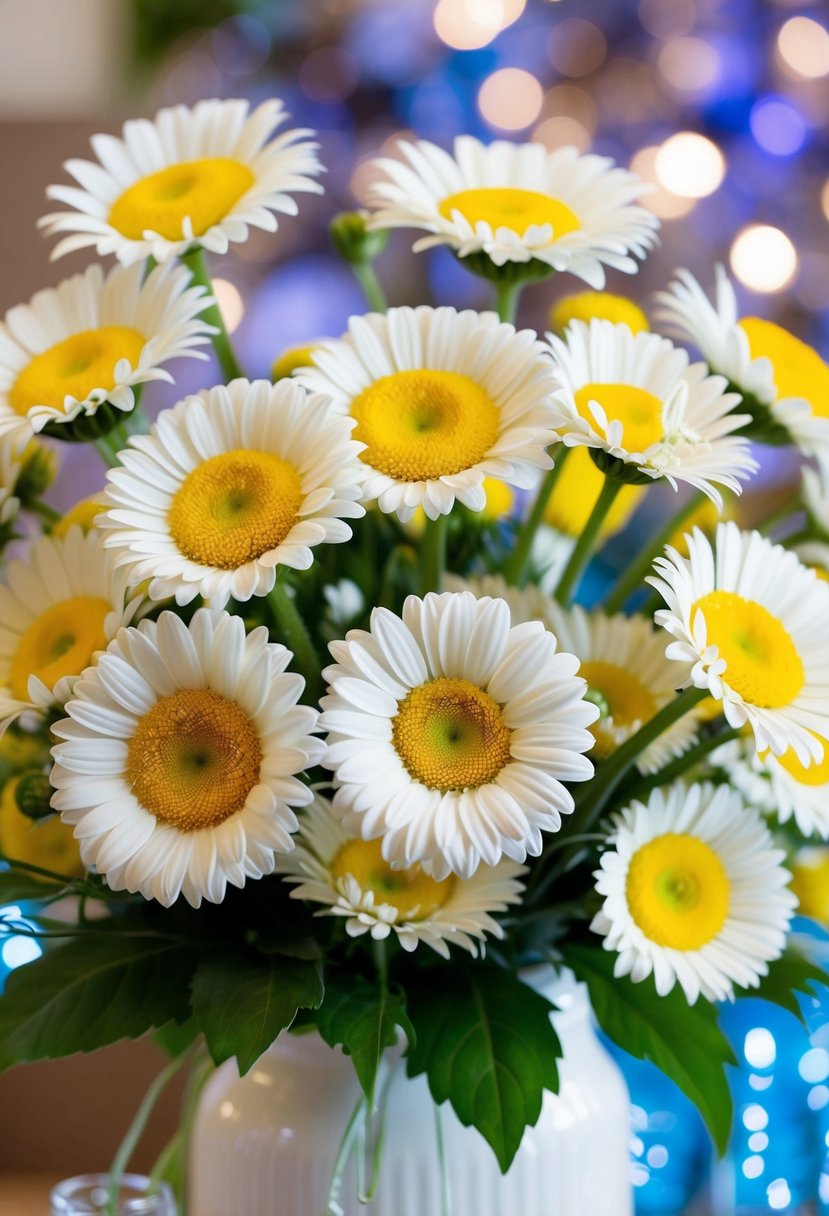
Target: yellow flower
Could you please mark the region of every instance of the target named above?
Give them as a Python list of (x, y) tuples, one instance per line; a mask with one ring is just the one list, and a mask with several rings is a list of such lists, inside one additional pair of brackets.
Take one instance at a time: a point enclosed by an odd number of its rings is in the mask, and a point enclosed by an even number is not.
[(98, 497), (90, 496), (73, 505), (62, 519), (56, 523), (52, 531), (52, 535), (61, 538), (65, 537), (70, 528), (74, 525), (79, 525), (86, 534), (93, 529), (95, 517), (103, 511), (104, 507)]
[(649, 330), (649, 321), (643, 310), (632, 300), (626, 297), (605, 292), (585, 291), (564, 296), (550, 307), (549, 322), (552, 329), (558, 332), (563, 332), (571, 321), (576, 320), (588, 323), (593, 319), (609, 320), (614, 323), (626, 323), (634, 334)]
[(291, 376), (294, 371), (299, 368), (312, 366), (312, 357), (319, 344), (327, 339), (319, 339), (310, 343), (294, 345), (285, 348), (275, 360), (271, 370), (271, 380), (275, 382), (283, 378)]
[[(605, 475), (597, 468), (586, 447), (575, 447), (570, 450), (559, 476), (554, 492), (544, 514), (544, 522), (565, 535), (575, 538), (581, 534), (594, 507), (605, 480)], [(625, 485), (621, 488), (604, 521), (599, 539), (605, 539), (623, 529), (638, 506), (646, 487)]]
[(829, 926), (829, 848), (809, 848), (798, 852), (792, 865), (792, 878), (791, 887), (799, 901), (799, 913)]
[(16, 793), (22, 777), (18, 776), (7, 782), (0, 797), (0, 849), (8, 857), (70, 876), (82, 876), (84, 872), (77, 843), (74, 838), (71, 827), (64, 825), (57, 816), (40, 821), (31, 819), (20, 811), (16, 799)]
[(13, 726), (0, 736), (0, 766), (7, 766), (15, 770), (20, 770), (37, 766), (39, 762), (48, 756), (48, 748), (42, 736), (21, 730)]

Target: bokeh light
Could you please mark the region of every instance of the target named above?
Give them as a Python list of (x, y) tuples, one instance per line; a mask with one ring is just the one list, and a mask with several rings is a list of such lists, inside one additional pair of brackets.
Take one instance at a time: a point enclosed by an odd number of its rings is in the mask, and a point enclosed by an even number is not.
[(245, 309), (243, 298), (237, 287), (228, 280), (220, 278), (213, 278), (213, 293), (219, 306), (226, 329), (230, 333), (235, 332), (244, 317)]
[(806, 124), (798, 109), (788, 99), (772, 96), (759, 99), (752, 108), (750, 116), (750, 127), (755, 140), (765, 150), (773, 155), (784, 156), (792, 155), (800, 150), (806, 139)]
[(705, 95), (716, 85), (720, 78), (722, 67), (719, 54), (712, 44), (698, 37), (676, 37), (665, 42), (658, 55), (658, 66), (662, 75), (671, 87), (681, 93), (697, 95)]
[(752, 224), (742, 229), (732, 244), (729, 257), (732, 270), (741, 283), (752, 290), (762, 293), (779, 292), (793, 281), (798, 269), (798, 255), (792, 242), (783, 231), (770, 225)]
[(580, 17), (568, 17), (556, 24), (550, 37), (549, 55), (553, 67), (562, 74), (572, 77), (581, 77), (596, 71), (603, 63), (607, 55), (607, 41), (604, 34), (598, 26)]
[(662, 220), (670, 220), (680, 218), (693, 209), (696, 199), (678, 196), (665, 188), (658, 179), (656, 172), (656, 161), (661, 149), (657, 146), (648, 146), (637, 152), (631, 162), (631, 169), (652, 187), (651, 191), (642, 197), (642, 203)]
[(492, 126), (509, 131), (518, 131), (530, 126), (539, 117), (544, 99), (542, 88), (537, 78), (526, 70), (515, 68), (504, 68), (495, 71), (483, 81), (478, 94), (478, 108), (483, 118)]
[(656, 155), (654, 166), (658, 182), (668, 191), (683, 198), (699, 199), (713, 193), (721, 185), (725, 172), (725, 163), (722, 154), (716, 145), (706, 137), (693, 132), (678, 132), (665, 141)]
[(784, 23), (778, 34), (777, 44), (780, 55), (786, 67), (802, 78), (815, 79), (829, 74), (829, 31), (822, 25), (811, 18), (804, 16), (794, 16)]
[(517, 20), (524, 11), (526, 0), (439, 0), (433, 16), (435, 32), (446, 45), (459, 50), (470, 50), (479, 49), (491, 43), (499, 33)]

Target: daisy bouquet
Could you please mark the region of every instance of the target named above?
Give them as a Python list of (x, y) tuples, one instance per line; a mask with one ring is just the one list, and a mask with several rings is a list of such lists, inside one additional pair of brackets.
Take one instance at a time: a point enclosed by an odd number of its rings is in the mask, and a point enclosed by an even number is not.
[[(523, 967), (544, 961), (586, 982), (600, 1026), (625, 1049), (656, 1062), (696, 1101), (721, 1149), (729, 1136), (728, 1047), (715, 1004), (752, 990), (789, 1007), (822, 974), (786, 944), (795, 905), (785, 858), (803, 837), (829, 837), (829, 369), (812, 349), (771, 322), (743, 317), (722, 270), (713, 303), (686, 271), (658, 298), (653, 329), (638, 304), (603, 293), (605, 267), (632, 274), (656, 238), (639, 179), (598, 156), (460, 138), (451, 153), (418, 141), (378, 164), (371, 210), (335, 217), (331, 238), (364, 286), (371, 312), (351, 318), (346, 334), (279, 355), (271, 381), (245, 379), (212, 296), (206, 257), (294, 215), (321, 170), (309, 131), (284, 130), (281, 104), (207, 101), (93, 139), (94, 159), (67, 162), (74, 184), (49, 188), (61, 209), (41, 221), (60, 254), (84, 247), (107, 259), (9, 312), (0, 328), (0, 529), (6, 554), (0, 597), (0, 895), (6, 932), (39, 938), (43, 957), (13, 973), (0, 1002), (0, 1066), (61, 1055), (152, 1032), (199, 1084), (208, 1061), (248, 1069), (280, 1034), (314, 1031), (352, 1056), (370, 1119), (383, 1048), (404, 1040), (406, 1067), (488, 1140), (506, 1171), (555, 1078), (559, 1047), (548, 1002), (526, 982)], [(390, 227), (420, 229), (417, 249), (440, 244), (493, 286), (493, 312), (387, 305), (373, 262)], [(734, 522), (738, 494), (755, 471), (753, 437), (793, 447), (805, 458), (803, 489), (753, 531)], [(202, 357), (212, 342), (220, 378), (147, 423), (139, 397), (180, 356)], [(108, 469), (64, 518), (44, 503), (57, 450), (93, 443)], [(546, 338), (513, 323), (521, 286), (559, 272), (579, 277), (593, 290), (558, 299)], [(636, 510), (646, 522), (640, 549), (621, 564), (615, 539)], [(182, 1135), (159, 1169), (181, 1175)], [(659, 522), (644, 500), (663, 482)]]

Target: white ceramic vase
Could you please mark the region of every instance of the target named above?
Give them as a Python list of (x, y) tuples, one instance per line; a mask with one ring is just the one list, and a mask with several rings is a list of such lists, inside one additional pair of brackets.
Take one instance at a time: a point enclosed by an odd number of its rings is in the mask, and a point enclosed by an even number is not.
[[(354, 1168), (347, 1169), (337, 1208), (326, 1207), (334, 1162), (360, 1091), (349, 1059), (326, 1046), (317, 1035), (282, 1035), (241, 1080), (234, 1061), (221, 1067), (205, 1087), (195, 1123), (191, 1150), (189, 1216), (350, 1216), (438, 1216), (443, 1212), (434, 1107), (425, 1078), (406, 1079), (404, 1066), (396, 1069), (389, 1086), (380, 1183), (372, 1206), (359, 1205)], [(528, 1129), (509, 1172), (503, 1177), (488, 1146), (474, 1129), (462, 1127), (447, 1103), (440, 1110), (449, 1199), (447, 1216), (632, 1216), (629, 1176), (629, 1101), (622, 1075), (595, 1035), (585, 987), (544, 967), (524, 977), (559, 1007), (552, 1017), (563, 1046), (559, 1095), (546, 1093), (537, 1126)]]

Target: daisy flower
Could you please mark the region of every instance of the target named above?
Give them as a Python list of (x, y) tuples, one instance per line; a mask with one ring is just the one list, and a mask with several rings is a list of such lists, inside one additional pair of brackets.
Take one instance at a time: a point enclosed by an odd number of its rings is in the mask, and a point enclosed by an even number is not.
[(495, 867), (480, 866), (472, 877), (465, 879), (450, 875), (438, 881), (418, 864), (394, 870), (382, 855), (380, 840), (365, 841), (345, 833), (327, 801), (318, 795), (302, 815), (293, 853), (279, 860), (278, 868), (288, 882), (298, 884), (291, 897), (325, 905), (324, 913), (345, 918), (346, 932), (354, 938), (369, 933), (374, 940), (382, 940), (394, 933), (405, 951), (413, 951), (421, 941), (448, 959), (450, 944), (456, 944), (476, 956), (487, 933), (501, 940), (505, 933), (492, 915), (520, 902), (523, 885), (519, 880), (527, 868), (504, 858)]
[(596, 876), (596, 889), (605, 902), (590, 927), (605, 938), (604, 948), (618, 952), (614, 975), (628, 975), (637, 983), (653, 974), (657, 991), (663, 997), (679, 982), (690, 1004), (701, 995), (710, 1000), (733, 999), (733, 986), (755, 987), (784, 948), (788, 926), (798, 900), (786, 886), (791, 876), (780, 864), (786, 854), (773, 847), (772, 837), (758, 813), (745, 808), (739, 795), (727, 787), (701, 783), (688, 787), (678, 783), (652, 792), (647, 803), (635, 802), (613, 818), (614, 828)]
[(383, 607), (373, 610), (370, 631), (350, 630), (345, 640), (329, 644), (335, 663), (323, 672), (331, 691), (322, 701), (321, 727), (329, 733), (325, 766), (334, 771), (338, 786), (333, 805), (346, 830), (368, 841), (382, 836), (382, 855), (396, 869), (424, 863), (436, 879), (473, 876), (480, 862), (494, 867), (503, 855), (519, 862), (542, 851), (542, 831), (556, 831), (575, 803), (562, 782), (589, 780), (594, 768), (583, 754), (594, 742), (587, 728), (599, 711), (582, 698), (587, 685), (576, 676), (577, 659), (556, 651), (555, 640), (539, 621), (511, 627), (509, 606), (502, 600), (477, 599), (468, 592), (407, 597), (401, 619)]
[(802, 562), (815, 571), (817, 577), (825, 581), (829, 581), (829, 465), (822, 473), (808, 467), (803, 468), (803, 500), (811, 524), (821, 538), (807, 541), (794, 546), (794, 550)]
[(213, 329), (198, 316), (212, 301), (202, 286), (189, 287), (190, 273), (183, 267), (156, 267), (145, 279), (143, 266), (116, 267), (106, 275), (97, 264), (51, 288), (36, 293), (29, 304), (11, 308), (0, 325), (0, 438), (24, 445), (35, 434), (45, 429), (58, 438), (94, 437), (113, 427), (112, 411), (86, 423), (106, 402), (117, 411), (128, 412), (134, 407), (134, 388), (144, 382), (173, 379), (163, 365), (180, 356), (207, 358), (195, 348), (208, 342)]
[(250, 226), (276, 232), (278, 214), (297, 215), (298, 207), (291, 195), (300, 192), (322, 193), (322, 187), (312, 179), (322, 171), (308, 130), (289, 130), (274, 136), (287, 117), (281, 100), (267, 100), (250, 114), (247, 100), (201, 100), (192, 109), (182, 105), (160, 110), (154, 120), (131, 120), (124, 124), (122, 138), (97, 134), (91, 141), (97, 161), (69, 160), (64, 167), (79, 185), (52, 185), (47, 196), (71, 208), (44, 216), (40, 223), (48, 235), (65, 234), (54, 249), (53, 258), (90, 246), (102, 257), (113, 253), (124, 266), (152, 257), (162, 263), (198, 246), (217, 254), (225, 254), (231, 242), (246, 241)]
[(575, 320), (587, 323), (594, 319), (601, 319), (616, 323), (625, 323), (634, 334), (650, 330), (650, 325), (647, 316), (635, 301), (627, 297), (606, 292), (592, 291), (583, 291), (564, 296), (554, 303), (549, 310), (549, 322), (551, 330), (562, 334), (570, 323)]
[(671, 547), (653, 563), (658, 576), (647, 578), (669, 606), (656, 612), (655, 621), (677, 639), (667, 647), (667, 658), (693, 664), (689, 682), (722, 703), (722, 711), (732, 727), (752, 726), (758, 751), (769, 749), (780, 756), (791, 746), (801, 763), (822, 759), (823, 748), (817, 736), (829, 737), (829, 638), (825, 626), (829, 615), (829, 587), (802, 565), (797, 556), (755, 533), (745, 533), (731, 522), (718, 525), (714, 547), (698, 528), (688, 539), (689, 558), (683, 558)]
[(829, 367), (813, 349), (775, 323), (756, 317), (739, 318), (736, 293), (722, 265), (717, 265), (715, 297), (713, 304), (687, 269), (678, 271), (669, 291), (657, 295), (660, 306), (657, 316), (671, 334), (696, 345), (711, 368), (724, 376), (741, 395), (754, 432), (760, 440), (795, 443), (805, 454), (818, 456), (824, 463), (829, 459)]
[(548, 359), (532, 331), (518, 331), (489, 314), (423, 306), (390, 309), (387, 313), (351, 318), (345, 338), (322, 343), (313, 353), (314, 368), (297, 370), (294, 377), (308, 388), (331, 396), (335, 409), (355, 420), (353, 436), (365, 446), (360, 458), (366, 469), (365, 498), (377, 501), (380, 509), (407, 522), (420, 505), (431, 520), (450, 512), (456, 499), (476, 512), (485, 508), (484, 477), (491, 476), (525, 488), (533, 484), (535, 470), (553, 467), (545, 448), (558, 438), (551, 426), (555, 415), (549, 400), (554, 384)]
[(296, 775), (318, 762), (324, 747), (312, 734), (317, 724), (316, 710), (297, 704), (305, 681), (285, 669), (293, 655), (283, 646), (269, 642), (267, 629), (259, 626), (246, 636), (244, 620), (216, 610), (199, 609), (188, 626), (171, 611), (121, 631), (94, 668), (84, 673), (66, 707), (67, 717), (53, 728), (61, 743), (53, 747), (53, 806), (74, 829), (84, 863), (103, 875), (111, 889), (138, 892), (169, 907), (181, 893), (194, 908), (203, 900), (221, 903), (228, 883), (237, 887), (274, 871), (276, 852), (290, 851), (297, 822), (293, 807), (306, 805), (313, 795)]
[(119, 455), (123, 467), (109, 470), (104, 512), (96, 521), (119, 567), (127, 567), (131, 583), (150, 579), (149, 594), (154, 600), (173, 596), (181, 606), (201, 595), (222, 608), (231, 597), (243, 601), (272, 591), (278, 565), (305, 570), (313, 563), (312, 548), (321, 543), (343, 543), (353, 535), (345, 519), (361, 517), (359, 444), (350, 439), (351, 422), (331, 411), (325, 397), (307, 393), (294, 381), (271, 382), (239, 380), (193, 395), (161, 414), (148, 435), (132, 437), (129, 449)]
[(727, 391), (723, 376), (709, 376), (704, 363), (689, 364), (687, 353), (666, 339), (645, 331), (634, 335), (627, 325), (597, 319), (588, 324), (572, 321), (563, 339), (548, 335), (556, 365), (557, 390), (553, 399), (562, 414), (557, 424), (567, 446), (585, 445), (608, 455), (599, 466), (642, 482), (663, 477), (676, 489), (678, 482), (688, 482), (721, 506), (722, 499), (713, 482), (740, 494), (740, 481), (757, 469), (746, 439), (733, 434), (748, 418), (732, 412), (740, 397)]
[(140, 604), (140, 597), (128, 595), (126, 578), (115, 570), (111, 557), (104, 551), (98, 537), (73, 526), (64, 538), (42, 537), (31, 546), (25, 559), (12, 561), (5, 569), (5, 583), (0, 586), (0, 731), (27, 709), (44, 711), (67, 700), (77, 679), (105, 648), (120, 627), (131, 620)]
[(829, 739), (817, 736), (818, 743), (823, 746), (822, 760), (803, 764), (791, 747), (778, 757), (770, 751), (758, 752), (737, 740), (714, 753), (711, 760), (728, 773), (731, 783), (738, 789), (749, 804), (776, 816), (781, 823), (793, 819), (803, 836), (819, 836), (825, 840), (829, 839)]
[(0, 440), (0, 537), (7, 536), (10, 528), (19, 513), (20, 501), (16, 494), (18, 480), (22, 471), (22, 464), (19, 458), (19, 452), (16, 445), (8, 441)]
[(475, 270), (493, 277), (493, 269), (512, 263), (534, 263), (536, 272), (567, 271), (599, 289), (605, 284), (604, 266), (634, 274), (637, 262), (655, 244), (658, 220), (636, 202), (649, 188), (634, 174), (613, 166), (610, 158), (580, 154), (572, 147), (549, 152), (542, 143), (514, 144), (501, 140), (485, 145), (469, 135), (456, 138), (453, 155), (426, 141), (399, 142), (402, 159), (382, 158), (374, 163), (383, 178), (374, 184), (369, 201), (376, 210), (369, 224), (375, 228), (417, 228), (429, 233), (414, 245), (416, 251), (447, 244), (460, 259), (473, 257)]

